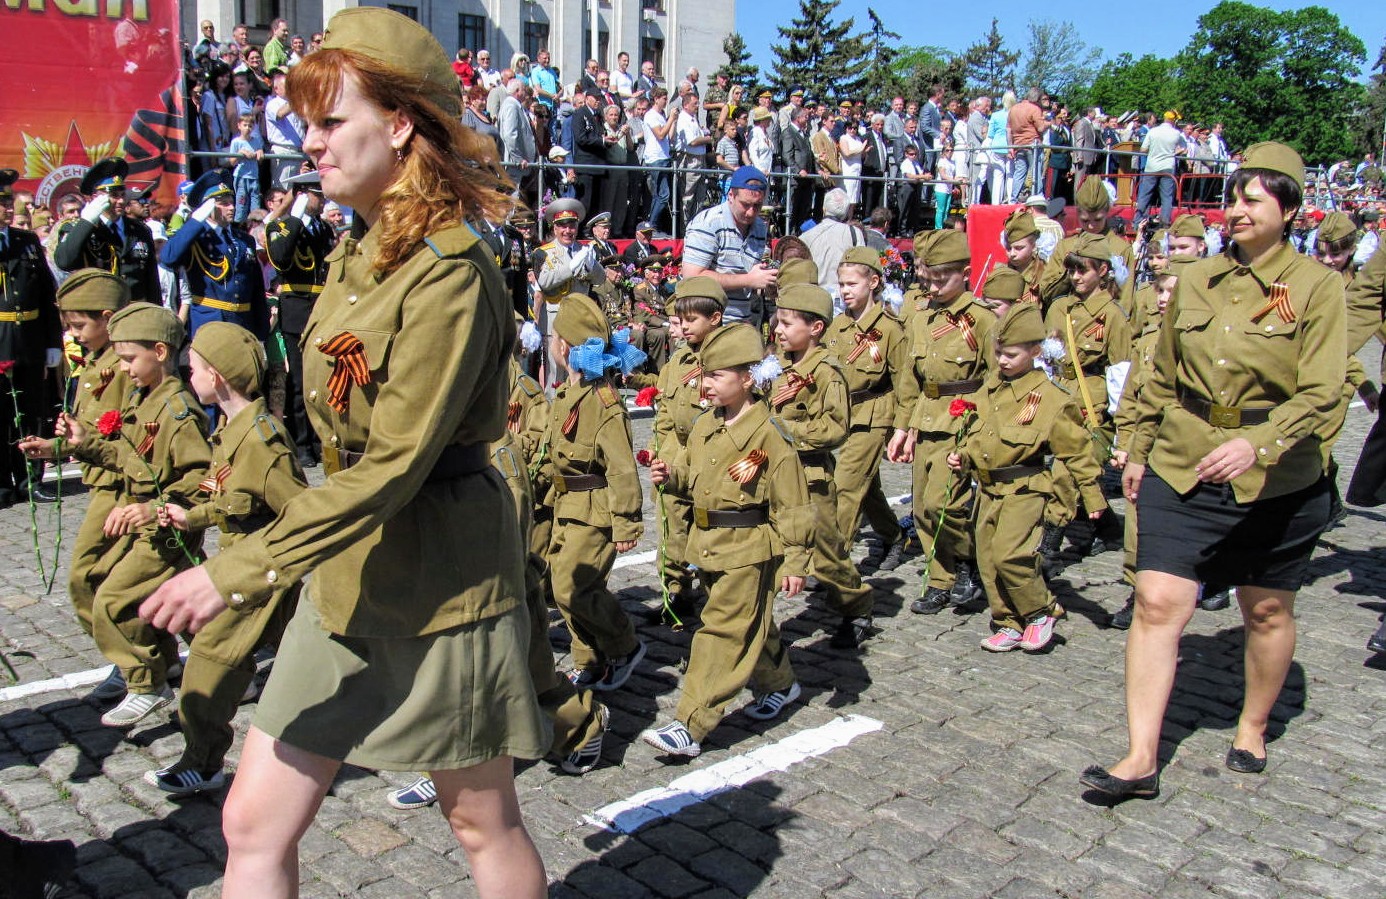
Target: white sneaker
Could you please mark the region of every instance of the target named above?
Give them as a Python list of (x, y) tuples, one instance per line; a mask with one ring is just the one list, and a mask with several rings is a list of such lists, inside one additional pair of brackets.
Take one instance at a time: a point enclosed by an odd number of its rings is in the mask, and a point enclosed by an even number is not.
[(425, 776), (419, 778), (414, 782), (406, 787), (398, 789), (387, 794), (387, 802), (391, 807), (401, 810), (412, 810), (426, 807), (433, 804), (437, 799), (436, 786), (430, 777)]
[(701, 745), (693, 739), (685, 724), (676, 720), (661, 728), (645, 730), (641, 735), (642, 740), (666, 755), (693, 758), (701, 754)]
[(95, 686), (88, 695), (91, 699), (102, 700), (117, 699), (124, 696), (127, 691), (127, 684), (120, 668), (113, 665), (105, 679)]
[(101, 717), (102, 725), (113, 727), (130, 727), (152, 714), (173, 703), (175, 697), (171, 688), (166, 685), (161, 692), (145, 694), (139, 693), (128, 693), (120, 704)]
[(778, 716), (786, 705), (798, 699), (801, 694), (801, 687), (796, 681), (786, 690), (773, 692), (757, 698), (742, 709), (748, 717), (758, 720), (770, 720)]

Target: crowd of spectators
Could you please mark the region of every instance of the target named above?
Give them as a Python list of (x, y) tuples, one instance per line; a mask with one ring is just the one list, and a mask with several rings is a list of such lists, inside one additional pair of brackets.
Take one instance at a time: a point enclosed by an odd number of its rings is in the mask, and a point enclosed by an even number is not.
[[(632, 238), (637, 222), (652, 221), (660, 238), (680, 233), (698, 212), (725, 200), (732, 171), (751, 164), (771, 176), (765, 203), (778, 212), (779, 233), (798, 233), (824, 218), (823, 198), (837, 187), (848, 196), (847, 221), (885, 216), (888, 236), (908, 236), (925, 227), (946, 228), (951, 216), (976, 203), (1020, 203), (1033, 196), (1070, 203), (1085, 177), (1101, 175), (1114, 190), (1127, 179), (1138, 223), (1157, 205), (1161, 221), (1169, 223), (1175, 205), (1212, 207), (1221, 201), (1223, 181), (1239, 165), (1221, 124), (1184, 120), (1177, 111), (1108, 113), (1097, 107), (1073, 109), (1041, 88), (964, 99), (934, 85), (923, 100), (894, 97), (884, 109), (872, 109), (859, 99), (813, 98), (796, 89), (786, 97), (734, 83), (720, 70), (708, 85), (695, 67), (667, 83), (648, 60), (633, 69), (630, 54), (621, 51), (610, 71), (591, 58), (574, 78), (564, 77), (545, 48), (531, 58), (518, 52), (501, 68), (486, 48), (460, 48), (452, 65), (465, 99), (463, 123), (492, 139), (521, 200), (538, 213), (555, 199), (578, 198), (591, 214), (610, 213), (613, 238)], [(263, 194), (296, 170), (305, 127), (284, 98), (284, 75), (321, 44), (322, 34), (292, 35), (285, 19), (275, 19), (263, 48), (249, 44), (247, 26), (237, 25), (229, 40), (218, 41), (211, 21), (201, 22), (201, 41), (187, 49), (189, 106), (201, 112), (189, 118), (190, 146), (209, 155), (195, 158), (193, 175), (213, 165), (234, 170), (238, 221), (249, 219)], [(1313, 177), (1308, 195), (1321, 208), (1353, 208), (1380, 200), (1383, 172), (1370, 153), (1361, 163), (1339, 162)]]

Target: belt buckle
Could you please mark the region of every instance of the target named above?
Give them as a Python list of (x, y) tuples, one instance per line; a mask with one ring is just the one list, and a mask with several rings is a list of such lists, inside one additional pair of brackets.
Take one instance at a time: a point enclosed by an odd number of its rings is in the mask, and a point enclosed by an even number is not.
[(560, 495), (569, 492), (567, 485), (567, 480), (565, 476), (555, 474), (552, 479), (552, 482), (555, 489)]
[(1223, 428), (1241, 428), (1241, 410), (1236, 407), (1229, 407), (1213, 404), (1210, 409), (1209, 422), (1212, 426)]
[(709, 529), (710, 525), (709, 526), (708, 510), (700, 507), (694, 507), (694, 523), (700, 529)]
[(335, 446), (322, 446), (322, 459), (325, 475), (330, 476), (342, 470), (343, 468), (342, 461), (338, 450)]
[(926, 397), (933, 399), (937, 399), (941, 396), (939, 387), (937, 383), (927, 382), (923, 386), (923, 391)]

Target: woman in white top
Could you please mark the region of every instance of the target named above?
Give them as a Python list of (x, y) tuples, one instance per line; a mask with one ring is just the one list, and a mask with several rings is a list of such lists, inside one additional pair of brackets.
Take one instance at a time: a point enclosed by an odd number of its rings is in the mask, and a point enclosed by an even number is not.
[(748, 149), (750, 163), (762, 172), (767, 174), (771, 172), (773, 165), (774, 148), (769, 136), (769, 124), (773, 116), (771, 111), (759, 107), (752, 112), (753, 122)]
[(854, 123), (849, 120), (842, 136), (838, 141), (841, 163), (842, 186), (854, 211), (861, 198), (861, 189), (862, 155), (866, 145), (859, 137)]

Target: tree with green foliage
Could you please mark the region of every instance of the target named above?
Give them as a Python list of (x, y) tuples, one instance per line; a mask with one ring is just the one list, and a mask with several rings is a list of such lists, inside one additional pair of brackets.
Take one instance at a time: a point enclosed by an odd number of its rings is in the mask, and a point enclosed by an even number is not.
[(1130, 53), (1125, 53), (1103, 64), (1092, 81), (1090, 88), (1083, 94), (1066, 100), (1081, 100), (1083, 107), (1100, 106), (1105, 110), (1118, 114), (1129, 111), (1158, 113), (1178, 106), (1178, 86), (1174, 80), (1174, 65), (1172, 61), (1148, 54), (1134, 60)]
[(1028, 25), (1029, 36), (1020, 83), (1021, 88), (1039, 87), (1055, 97), (1065, 100), (1075, 97), (1086, 91), (1097, 73), (1102, 54), (1098, 49), (1089, 47), (1078, 36), (1073, 24), (1067, 21), (1058, 23), (1048, 20), (1031, 20)]
[(1355, 125), (1353, 136), (1356, 148), (1360, 153), (1375, 152), (1380, 162), (1386, 147), (1386, 84), (1386, 43), (1384, 43), (1375, 63), (1369, 85), (1366, 91), (1360, 113), (1353, 118)]
[(727, 62), (718, 69), (716, 74), (727, 76), (731, 85), (743, 85), (748, 92), (753, 92), (759, 87), (760, 69), (752, 63), (752, 57), (739, 33), (733, 32), (724, 39), (722, 46)]
[(808, 95), (820, 100), (836, 97), (858, 97), (866, 84), (867, 48), (864, 38), (852, 34), (854, 19), (849, 18), (839, 24), (833, 22), (832, 16), (841, 0), (800, 0), (800, 15), (792, 19), (790, 25), (777, 27), (782, 43), (773, 44), (771, 50), (775, 61), (768, 80), (778, 96), (786, 96), (795, 88), (802, 88)]
[(868, 6), (867, 13), (871, 26), (863, 37), (871, 52), (863, 90), (863, 98), (869, 108), (884, 108), (894, 96), (902, 95), (903, 84), (895, 69), (895, 60), (899, 52), (893, 44), (900, 40), (901, 35), (887, 29), (875, 10)]
[(1008, 50), (999, 29), (997, 19), (993, 18), (988, 33), (978, 42), (969, 47), (963, 54), (969, 81), (968, 87), (972, 92), (998, 97), (1008, 90), (1014, 90), (1016, 69), (1021, 53)]
[(936, 84), (943, 85), (946, 98), (970, 99), (967, 95), (967, 64), (963, 57), (944, 48), (935, 46), (901, 46), (893, 61), (894, 72), (901, 84), (901, 95), (913, 98), (922, 98), (929, 95), (931, 87)]
[(1315, 6), (1281, 12), (1231, 0), (1225, 0), (1198, 19), (1198, 28), (1187, 46), (1176, 58), (1179, 100), (1184, 117), (1208, 122), (1223, 121), (1233, 146), (1264, 140), (1280, 140), (1295, 147), (1312, 164), (1343, 158), (1353, 149), (1353, 117), (1361, 107), (1365, 89), (1356, 81), (1366, 57), (1365, 46), (1329, 10)]

